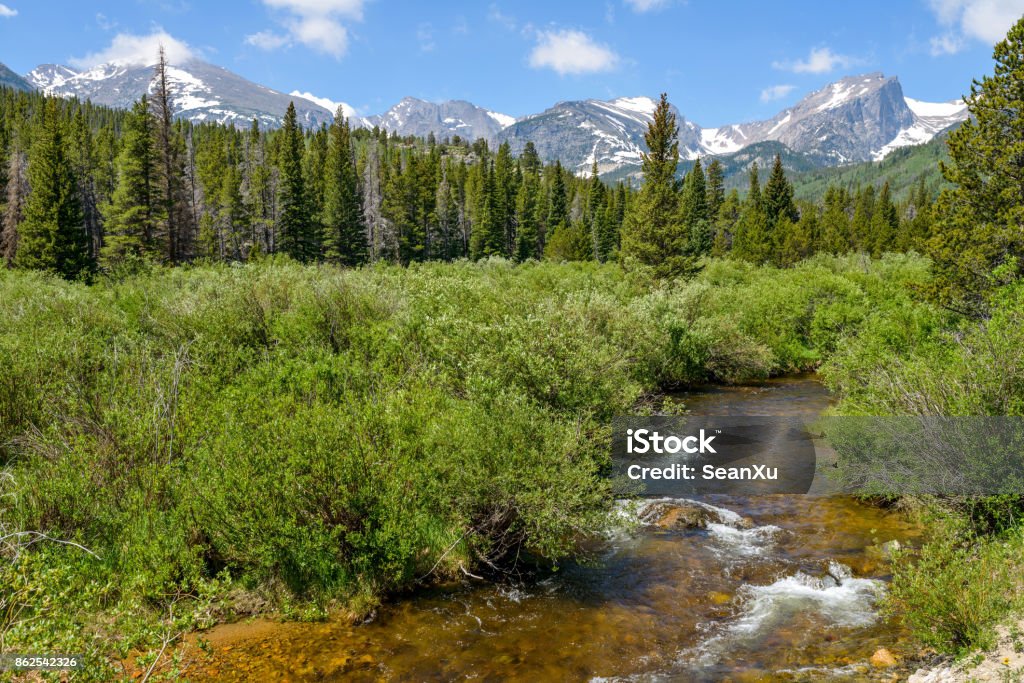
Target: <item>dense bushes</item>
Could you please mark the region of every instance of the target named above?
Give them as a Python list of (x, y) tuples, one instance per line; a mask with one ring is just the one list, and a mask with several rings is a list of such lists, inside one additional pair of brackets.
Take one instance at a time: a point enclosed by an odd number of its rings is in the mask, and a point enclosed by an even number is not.
[[(868, 315), (856, 335), (844, 338), (821, 371), (829, 386), (843, 398), (838, 409), (845, 414), (884, 415), (1024, 415), (1024, 289), (1017, 285), (1004, 288), (995, 298), (988, 320), (965, 320), (925, 304), (883, 306)], [(914, 502), (926, 511), (931, 538), (918, 552), (904, 553), (896, 564), (890, 603), (894, 612), (901, 615), (925, 643), (949, 652), (962, 652), (992, 644), (993, 627), (1013, 610), (1023, 608), (1019, 567), (1024, 557), (1024, 496), (1005, 495), (973, 498), (930, 498)], [(1005, 457), (1020, 458), (1020, 453), (1007, 453)]]
[[(86, 286), (27, 272), (0, 272), (0, 454), (18, 491), (0, 503), (3, 524), (82, 544), (97, 554), (41, 541), (4, 566), (6, 601), (17, 587), (39, 596), (40, 557), (73, 585), (84, 586), (59, 613), (30, 599), (31, 633), (24, 618), (8, 624), (7, 642), (38, 642), (41, 624), (50, 624), (54, 644), (79, 636), (107, 642), (174, 598), (181, 620), (205, 597), (244, 589), (280, 606), (342, 603), (364, 610), (383, 594), (513, 554), (556, 560), (572, 553), (581, 534), (597, 530), (610, 502), (602, 477), (609, 419), (660, 387), (715, 381), (738, 381), (813, 367), (885, 301), (899, 298), (905, 280), (922, 276), (924, 263), (906, 256), (871, 262), (854, 258), (813, 260), (786, 271), (713, 261), (697, 279), (670, 287), (642, 282), (611, 265), (534, 263), (518, 266), (502, 261), (339, 270), (272, 261), (251, 265), (161, 269)], [(122, 615), (100, 635), (92, 615), (99, 612)], [(141, 647), (153, 646), (154, 629), (135, 629)]]

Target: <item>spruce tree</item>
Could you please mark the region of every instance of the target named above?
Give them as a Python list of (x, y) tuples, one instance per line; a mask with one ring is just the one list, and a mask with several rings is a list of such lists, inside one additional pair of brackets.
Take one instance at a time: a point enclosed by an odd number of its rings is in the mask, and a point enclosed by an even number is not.
[(159, 187), (160, 210), (155, 214), (159, 221), (157, 226), (162, 241), (165, 258), (171, 264), (178, 263), (184, 257), (183, 246), (185, 241), (184, 228), (186, 209), (184, 205), (186, 200), (183, 182), (183, 154), (181, 140), (175, 133), (166, 55), (161, 45), (153, 81), (153, 97), (150, 103), (154, 111), (156, 164), (155, 173)]
[(281, 145), (278, 162), (280, 176), (278, 188), (278, 250), (300, 261), (309, 261), (315, 257), (315, 243), (313, 234), (313, 227), (303, 174), (303, 164), (304, 142), (302, 132), (297, 123), (297, 118), (294, 102), (289, 102), (281, 132)]
[(325, 167), (323, 220), (325, 257), (328, 261), (344, 265), (353, 266), (366, 262), (368, 255), (365, 224), (362, 213), (362, 198), (360, 194), (349, 125), (340, 112), (329, 129), (329, 142)]
[(517, 229), (514, 256), (517, 261), (524, 261), (531, 258), (539, 258), (539, 239), (540, 225), (539, 206), (540, 182), (536, 172), (524, 170), (523, 179), (518, 191), (516, 201)]
[(711, 251), (713, 239), (713, 230), (709, 217), (709, 212), (707, 204), (707, 189), (705, 176), (699, 157), (690, 172), (686, 176), (683, 183), (680, 207), (680, 220), (687, 226), (688, 236), (687, 253), (695, 258), (704, 255)]
[(695, 260), (687, 251), (689, 240), (687, 226), (680, 220), (678, 184), (676, 180), (676, 171), (679, 161), (678, 128), (666, 96), (663, 92), (645, 134), (645, 140), (648, 151), (642, 155), (642, 168), (644, 183), (625, 216), (622, 230), (620, 258), (626, 268), (650, 267), (656, 277), (692, 276), (698, 269)]
[(155, 237), (159, 208), (158, 202), (159, 192), (155, 176), (156, 162), (153, 143), (153, 124), (147, 99), (144, 94), (125, 118), (120, 152), (116, 161), (117, 179), (110, 203), (101, 209), (106, 220), (104, 242), (101, 252), (101, 264), (108, 269), (127, 259), (158, 256), (155, 252)]
[(760, 187), (758, 166), (755, 161), (750, 170), (750, 185), (734, 234), (731, 253), (734, 257), (757, 264), (763, 264), (771, 258), (774, 248), (771, 230)]
[(940, 164), (943, 176), (953, 187), (942, 192), (937, 203), (938, 224), (927, 247), (935, 275), (928, 291), (932, 298), (940, 304), (975, 317), (986, 316), (994, 288), (1019, 279), (1024, 271), (1024, 236), (1020, 227), (1024, 222), (1024, 164), (1020, 162), (1024, 143), (1024, 18), (1021, 18), (995, 47), (993, 55), (995, 65), (993, 74), (974, 82), (965, 101), (971, 116), (948, 136), (950, 162)]
[(817, 250), (836, 255), (848, 253), (852, 246), (850, 234), (850, 223), (848, 213), (848, 196), (845, 190), (830, 185), (826, 190), (819, 234), (815, 247)]
[(776, 154), (771, 172), (768, 180), (764, 187), (763, 194), (764, 209), (770, 226), (774, 227), (779, 220), (785, 218), (794, 223), (798, 218), (798, 214), (794, 200), (794, 192), (792, 186), (786, 177), (780, 155)]
[(876, 198), (875, 188), (871, 183), (866, 186), (860, 188), (854, 200), (854, 210), (850, 225), (851, 236), (853, 245), (857, 250), (870, 252), (873, 240), (871, 234), (873, 217), (875, 212)]
[(706, 185), (707, 197), (706, 201), (708, 218), (712, 221), (716, 221), (720, 209), (725, 200), (724, 179), (724, 172), (721, 164), (716, 157), (709, 163), (706, 173)]
[(878, 257), (887, 251), (893, 251), (900, 229), (898, 210), (892, 200), (889, 182), (885, 181), (876, 201), (871, 223), (871, 242), (870, 246), (872, 255)]
[(36, 134), (29, 155), (27, 176), (30, 189), (24, 208), (24, 219), (19, 227), (19, 239), (14, 263), (19, 267), (48, 271), (70, 279), (75, 278), (91, 269), (89, 241), (80, 200), (78, 183), (68, 154), (67, 141), (58, 100), (49, 98), (45, 105), (40, 129)]

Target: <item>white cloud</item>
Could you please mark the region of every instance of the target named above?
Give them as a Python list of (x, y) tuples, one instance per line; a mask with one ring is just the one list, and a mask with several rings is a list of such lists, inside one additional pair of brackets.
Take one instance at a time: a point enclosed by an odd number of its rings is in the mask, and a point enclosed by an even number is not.
[(642, 13), (663, 8), (670, 4), (670, 0), (625, 0), (626, 4), (632, 7), (634, 11)]
[(197, 51), (186, 43), (175, 38), (159, 27), (147, 35), (138, 35), (122, 33), (115, 35), (110, 45), (104, 49), (81, 57), (69, 59), (70, 64), (77, 68), (88, 68), (99, 64), (112, 63), (123, 65), (151, 65), (156, 63), (160, 46), (164, 47), (169, 63), (182, 64), (200, 55)]
[(279, 21), (286, 30), (285, 34), (265, 30), (246, 36), (245, 43), (267, 50), (272, 50), (290, 46), (297, 42), (319, 52), (330, 55), (338, 59), (344, 55), (348, 47), (348, 31), (343, 21), (358, 21), (362, 19), (365, 0), (262, 0), (266, 6), (286, 13)]
[(305, 16), (287, 23), (290, 34), (295, 40), (319, 52), (330, 55), (338, 59), (344, 55), (348, 47), (348, 35), (346, 27), (331, 16)]
[(534, 68), (550, 68), (561, 75), (594, 73), (612, 70), (619, 62), (619, 56), (606, 46), (596, 42), (585, 33), (575, 30), (562, 30), (558, 31), (538, 31), (538, 42), (530, 54), (529, 63)]
[(262, 31), (246, 36), (245, 43), (265, 50), (273, 50), (290, 44), (289, 36), (274, 33), (270, 31)]
[(826, 46), (821, 48), (812, 48), (808, 56), (805, 60), (774, 62), (772, 66), (777, 69), (791, 71), (795, 73), (823, 74), (831, 72), (838, 68), (848, 68), (859, 63), (858, 59), (848, 56), (834, 53)]
[(945, 34), (940, 36), (935, 36), (930, 39), (930, 52), (932, 56), (938, 56), (948, 54), (955, 54), (963, 48), (964, 44), (963, 38), (957, 35), (951, 34)]
[(5, 18), (9, 18), (17, 16), (18, 11), (4, 4), (0, 3), (0, 17)]
[(991, 46), (1003, 39), (1010, 27), (1018, 21), (1024, 13), (1024, 0), (929, 0), (929, 4), (939, 23), (950, 30), (944, 35), (931, 38), (931, 55), (952, 54), (958, 52), (965, 47), (968, 40), (978, 40)]
[(763, 102), (768, 102), (781, 99), (787, 96), (795, 89), (795, 85), (784, 84), (776, 85), (763, 89), (760, 94), (760, 100)]

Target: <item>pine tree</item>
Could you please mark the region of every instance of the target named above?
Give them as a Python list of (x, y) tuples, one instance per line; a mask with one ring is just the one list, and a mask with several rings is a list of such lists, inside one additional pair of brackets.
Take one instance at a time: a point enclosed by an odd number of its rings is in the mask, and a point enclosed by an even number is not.
[(19, 239), (14, 263), (19, 267), (49, 271), (70, 278), (75, 278), (91, 269), (89, 240), (80, 201), (78, 184), (67, 148), (67, 139), (57, 99), (49, 99), (45, 106), (41, 126), (30, 150), (27, 175), (30, 192), (25, 203), (23, 221), (19, 227)]
[(708, 218), (707, 189), (705, 177), (699, 157), (690, 172), (686, 174), (683, 182), (680, 209), (681, 214), (680, 219), (685, 223), (690, 225)]
[(311, 225), (310, 232), (313, 242), (312, 251), (314, 258), (324, 256), (324, 206), (326, 190), (326, 170), (329, 142), (329, 133), (326, 125), (322, 124), (319, 128), (308, 132), (304, 137), (303, 177)]
[(365, 263), (368, 257), (368, 247), (366, 237), (366, 228), (362, 213), (362, 198), (360, 194), (349, 125), (343, 116), (338, 115), (329, 129), (329, 143), (326, 162), (323, 217), (325, 258), (329, 261), (350, 266)]
[(569, 221), (568, 200), (568, 195), (563, 172), (560, 162), (556, 160), (555, 166), (552, 170), (548, 212), (546, 224), (549, 236), (553, 234), (560, 228), (568, 225)]
[(301, 130), (298, 126), (294, 103), (290, 101), (281, 130), (281, 146), (278, 163), (280, 175), (278, 191), (278, 250), (300, 261), (308, 261), (315, 258), (315, 246), (313, 228), (302, 169), (304, 143)]
[(709, 217), (709, 212), (707, 204), (707, 191), (705, 175), (699, 157), (690, 172), (686, 176), (683, 183), (680, 207), (680, 220), (687, 226), (688, 236), (687, 253), (693, 257), (699, 257), (711, 251), (713, 240), (713, 230)]
[(902, 232), (898, 247), (902, 250), (916, 249), (921, 250), (925, 245), (932, 234), (933, 210), (933, 202), (929, 191), (926, 185), (924, 175), (922, 175), (911, 195), (910, 203), (907, 210), (908, 219), (906, 229)]
[(597, 162), (595, 158), (592, 165), (587, 201), (587, 221), (589, 225), (592, 245), (592, 254), (594, 259), (602, 262), (606, 261), (615, 248), (615, 241), (614, 228), (609, 214), (607, 194), (607, 190), (599, 175)]
[(89, 248), (90, 261), (95, 262), (98, 257), (102, 239), (101, 224), (101, 216), (97, 199), (96, 184), (96, 170), (95, 149), (91, 131), (86, 121), (82, 107), (76, 107), (72, 128), (73, 148), (73, 170), (78, 183), (79, 199), (82, 207)]
[(815, 245), (817, 250), (836, 255), (848, 253), (852, 247), (852, 243), (850, 235), (850, 223), (847, 211), (849, 202), (847, 193), (841, 189), (830, 185), (826, 190), (822, 217), (819, 232), (820, 236)]
[(771, 229), (761, 191), (758, 167), (755, 161), (750, 170), (750, 185), (734, 234), (731, 253), (734, 257), (757, 264), (763, 264), (771, 258), (774, 248)]
[(538, 258), (540, 254), (540, 225), (539, 206), (540, 182), (536, 172), (524, 169), (523, 180), (520, 185), (516, 200), (517, 229), (514, 256), (517, 261), (524, 261), (531, 258)]
[(786, 177), (780, 155), (776, 154), (771, 172), (768, 180), (764, 187), (763, 195), (764, 209), (768, 220), (769, 226), (774, 227), (779, 220), (785, 218), (792, 222), (798, 221), (798, 214), (794, 200), (794, 189)]
[(994, 50), (994, 74), (972, 84), (970, 95), (964, 98), (971, 116), (947, 138), (951, 162), (940, 164), (943, 177), (954, 186), (942, 192), (937, 203), (938, 223), (926, 250), (932, 259), (935, 276), (928, 290), (932, 298), (940, 304), (972, 316), (987, 316), (989, 300), (996, 287), (1019, 279), (1024, 271), (1024, 239), (1020, 227), (1024, 222), (1024, 165), (1020, 161), (1024, 135), (1024, 18), (1020, 18)]
[(785, 216), (775, 225), (780, 241), (777, 264), (781, 266), (791, 266), (808, 257), (813, 253), (815, 243), (817, 239), (819, 227), (817, 207), (812, 204), (807, 203), (798, 208), (799, 220), (794, 224)]
[(870, 251), (873, 242), (871, 232), (872, 220), (875, 212), (876, 196), (874, 186), (870, 184), (858, 190), (854, 203), (854, 210), (850, 225), (851, 235), (854, 247), (860, 251)]
[(184, 258), (184, 226), (187, 209), (183, 181), (183, 152), (180, 138), (175, 133), (165, 51), (161, 45), (155, 72), (153, 97), (150, 103), (154, 110), (155, 128), (156, 176), (159, 187), (159, 201), (161, 205), (158, 214), (166, 260), (173, 265)]
[(106, 219), (104, 242), (101, 252), (101, 262), (107, 269), (129, 258), (157, 256), (154, 252), (159, 192), (155, 176), (155, 155), (153, 145), (153, 124), (147, 99), (144, 94), (125, 118), (120, 152), (116, 161), (117, 179), (110, 203), (101, 209)]
[(687, 251), (689, 240), (687, 226), (680, 220), (678, 186), (675, 175), (679, 160), (678, 133), (675, 116), (671, 111), (666, 94), (662, 94), (645, 136), (648, 152), (642, 155), (642, 169), (644, 176), (644, 184), (625, 216), (621, 238), (621, 260), (626, 268), (651, 267), (656, 277), (692, 276), (698, 269), (695, 260)]
[(716, 257), (721, 258), (729, 254), (732, 248), (736, 229), (742, 210), (743, 204), (739, 197), (738, 191), (734, 188), (727, 196), (719, 208), (714, 226), (714, 235), (712, 243), (711, 254)]
[(890, 186), (887, 180), (883, 185), (876, 201), (871, 223), (871, 254), (876, 257), (881, 256), (884, 252), (893, 250), (898, 236), (900, 227), (898, 211), (892, 200)]
[(725, 200), (724, 179), (724, 172), (721, 164), (717, 158), (712, 160), (708, 166), (706, 174), (707, 208), (707, 215), (710, 221), (716, 221), (720, 209)]
[(241, 193), (245, 215), (248, 219), (250, 230), (246, 238), (244, 259), (251, 252), (263, 253), (269, 250), (271, 211), (273, 204), (273, 194), (270, 188), (270, 177), (266, 160), (265, 147), (257, 119), (253, 119), (243, 141)]
[(464, 255), (463, 247), (459, 229), (460, 221), (460, 211), (456, 196), (456, 190), (449, 178), (450, 172), (450, 166), (446, 165), (436, 192), (435, 203), (435, 210), (438, 238), (435, 242), (433, 257), (445, 260), (451, 260)]

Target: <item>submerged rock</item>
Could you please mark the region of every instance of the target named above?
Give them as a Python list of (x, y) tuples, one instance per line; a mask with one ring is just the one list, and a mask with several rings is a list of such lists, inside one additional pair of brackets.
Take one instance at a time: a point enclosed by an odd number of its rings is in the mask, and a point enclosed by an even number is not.
[(737, 528), (746, 529), (753, 527), (752, 521), (725, 510), (720, 510), (712, 506), (682, 499), (667, 501), (653, 501), (640, 508), (639, 518), (643, 521), (663, 529), (706, 529), (709, 523), (724, 524)]
[(897, 662), (896, 656), (886, 648), (881, 648), (876, 650), (869, 660), (872, 666), (879, 668), (888, 668), (894, 666), (896, 666)]

